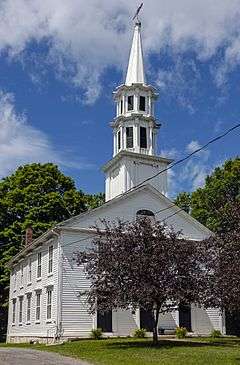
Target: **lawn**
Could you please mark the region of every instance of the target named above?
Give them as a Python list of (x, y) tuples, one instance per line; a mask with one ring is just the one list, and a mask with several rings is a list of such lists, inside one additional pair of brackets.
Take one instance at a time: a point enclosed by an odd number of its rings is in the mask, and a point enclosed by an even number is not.
[(67, 343), (60, 345), (49, 346), (41, 345), (15, 345), (21, 347), (29, 347), (40, 350), (51, 351), (64, 355), (87, 360), (93, 364), (106, 365), (190, 365), (227, 365), (240, 364), (240, 340), (233, 338), (225, 338), (221, 339), (190, 339), (182, 341), (168, 340), (167, 339), (161, 340), (158, 347), (152, 347), (150, 340), (121, 339), (89, 340), (83, 340)]

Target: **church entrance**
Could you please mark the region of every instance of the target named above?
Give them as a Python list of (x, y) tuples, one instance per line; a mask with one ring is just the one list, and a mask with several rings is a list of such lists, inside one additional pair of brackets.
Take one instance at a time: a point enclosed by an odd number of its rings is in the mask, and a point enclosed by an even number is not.
[(179, 305), (179, 327), (184, 327), (186, 328), (188, 332), (190, 332), (192, 331), (191, 324), (191, 305), (187, 305), (182, 303), (182, 304)]
[(240, 311), (233, 312), (231, 313), (227, 311), (226, 310), (225, 314), (226, 335), (231, 335), (240, 337)]
[(140, 309), (140, 328), (146, 329), (147, 332), (152, 332), (153, 330), (153, 326), (154, 322), (153, 318), (152, 311), (147, 311), (143, 309)]
[(112, 332), (112, 311), (108, 311), (103, 313), (100, 313), (98, 310), (97, 312), (97, 328), (101, 328), (103, 332)]

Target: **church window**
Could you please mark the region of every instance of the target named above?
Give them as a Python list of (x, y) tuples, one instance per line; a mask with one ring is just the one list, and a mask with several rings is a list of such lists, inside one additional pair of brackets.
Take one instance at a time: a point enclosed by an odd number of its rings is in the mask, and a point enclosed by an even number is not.
[(126, 147), (129, 148), (133, 148), (133, 127), (126, 127)]
[(140, 148), (147, 148), (147, 129), (144, 127), (140, 127)]
[(146, 98), (144, 96), (140, 96), (139, 101), (139, 110), (141, 111), (145, 111), (146, 109)]
[(144, 209), (140, 210), (138, 210), (136, 214), (138, 216), (143, 216), (154, 217), (154, 213), (152, 211)]
[(133, 107), (134, 99), (133, 95), (129, 96), (128, 97), (128, 111), (130, 111), (134, 109)]
[(123, 100), (121, 100), (120, 103), (120, 114), (123, 114)]
[(118, 146), (118, 150), (122, 149), (121, 148), (121, 133), (119, 130), (117, 134)]

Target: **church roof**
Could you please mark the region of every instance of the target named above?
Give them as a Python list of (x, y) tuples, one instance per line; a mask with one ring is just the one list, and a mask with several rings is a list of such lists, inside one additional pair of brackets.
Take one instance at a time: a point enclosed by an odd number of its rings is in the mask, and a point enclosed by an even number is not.
[(133, 84), (145, 84), (145, 77), (143, 59), (142, 45), (141, 36), (141, 24), (138, 20), (135, 24), (135, 25), (132, 43), (129, 60), (126, 78), (125, 84), (129, 86)]

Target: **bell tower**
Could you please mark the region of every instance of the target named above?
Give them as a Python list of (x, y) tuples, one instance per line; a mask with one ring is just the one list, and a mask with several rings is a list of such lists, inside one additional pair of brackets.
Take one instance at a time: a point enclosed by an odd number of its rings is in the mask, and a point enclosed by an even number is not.
[[(113, 159), (103, 166), (103, 170), (106, 175), (106, 202), (116, 196), (129, 190), (140, 183), (147, 178), (164, 169), (172, 160), (156, 156), (156, 141), (157, 135), (160, 125), (155, 118), (154, 113), (154, 104), (158, 96), (154, 87), (146, 83), (143, 58), (141, 34), (141, 23), (138, 19), (135, 24), (133, 37), (128, 66), (125, 83), (116, 88), (113, 94), (114, 100), (116, 104), (116, 116), (110, 124), (113, 130)], [(165, 195), (167, 192), (167, 175), (166, 172), (148, 182)]]

